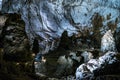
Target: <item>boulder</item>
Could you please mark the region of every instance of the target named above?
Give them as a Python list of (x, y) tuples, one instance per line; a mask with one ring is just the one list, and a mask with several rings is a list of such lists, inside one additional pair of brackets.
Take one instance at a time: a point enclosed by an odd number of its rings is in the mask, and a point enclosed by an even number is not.
[(104, 75), (117, 74), (118, 74), (118, 71), (120, 71), (119, 67), (120, 63), (116, 56), (119, 55), (119, 54), (115, 52), (110, 52), (110, 51), (106, 53), (102, 56), (97, 59), (91, 59), (86, 63), (81, 64), (77, 69), (76, 72), (76, 80), (85, 80), (83, 79), (87, 80), (86, 79), (88, 80), (95, 79), (96, 76)]

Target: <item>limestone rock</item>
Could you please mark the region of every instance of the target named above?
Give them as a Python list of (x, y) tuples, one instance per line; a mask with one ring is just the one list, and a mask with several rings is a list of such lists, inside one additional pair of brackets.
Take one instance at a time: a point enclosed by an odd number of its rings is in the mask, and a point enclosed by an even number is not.
[[(105, 34), (103, 33), (110, 28), (106, 26), (108, 22), (112, 22), (114, 23), (116, 18), (119, 18), (119, 13), (120, 15), (119, 9), (120, 7), (119, 0), (79, 0), (39, 0), (23, 0), (25, 1), (17, 0), (10, 0), (12, 1), (7, 0), (3, 0), (2, 4), (3, 4), (1, 11), (7, 13), (20, 13), (26, 25), (26, 29), (27, 35), (32, 45), (33, 41), (33, 39), (36, 37), (40, 38), (39, 42), (40, 44), (40, 46), (44, 53), (48, 52), (52, 46), (51, 45), (53, 44), (51, 44), (56, 38), (60, 38), (64, 30), (66, 30), (68, 31), (68, 35), (70, 36), (74, 33), (83, 32), (84, 34), (84, 30), (91, 28), (92, 28), (92, 18), (96, 12), (97, 13), (98, 13), (105, 18), (101, 23), (104, 23), (101, 25), (105, 26), (105, 28), (101, 26), (101, 28), (97, 30), (103, 31), (101, 33), (101, 34)], [(107, 15), (108, 15), (111, 14), (110, 18), (111, 19), (107, 20)], [(93, 31), (91, 31), (90, 34), (93, 34)], [(119, 22), (118, 25), (117, 27), (119, 27)], [(56, 46), (56, 43), (53, 45)], [(100, 24), (99, 23), (95, 23), (98, 24)], [(94, 34), (96, 34), (95, 32)]]
[(101, 51), (103, 52), (112, 51), (116, 51), (115, 40), (114, 38), (111, 30), (108, 30), (104, 35), (102, 38), (101, 43)]
[[(120, 70), (118, 66), (114, 65), (116, 64), (120, 65), (119, 60), (117, 60), (116, 55), (118, 55), (118, 53), (112, 52), (107, 52), (106, 54), (102, 56), (97, 59), (91, 59), (86, 63), (81, 64), (77, 69), (76, 72), (76, 80), (80, 80), (85, 79), (90, 80), (95, 78), (95, 75), (99, 76), (100, 75), (104, 75), (102, 74), (107, 75), (108, 75), (112, 73), (115, 74), (117, 74), (117, 70), (118, 72)], [(101, 73), (98, 75), (96, 74)], [(109, 68), (107, 67), (110, 66)]]
[(84, 63), (88, 62), (90, 59), (93, 59), (93, 56), (91, 52), (84, 51), (81, 55), (83, 58), (84, 56)]

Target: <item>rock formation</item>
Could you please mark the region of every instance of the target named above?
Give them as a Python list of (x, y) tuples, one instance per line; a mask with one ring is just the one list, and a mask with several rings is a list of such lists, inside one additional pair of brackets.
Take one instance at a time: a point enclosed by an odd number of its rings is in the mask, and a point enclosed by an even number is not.
[[(83, 79), (87, 80), (85, 79), (89, 80), (93, 80), (97, 77), (95, 76), (103, 75), (118, 74), (116, 73), (120, 71), (119, 66), (120, 65), (119, 61), (116, 56), (119, 55), (118, 53), (114, 52), (107, 52), (106, 54), (102, 56), (97, 59), (92, 59), (90, 60), (86, 63), (82, 64), (77, 68), (76, 73), (76, 80), (85, 80)], [(118, 66), (115, 65), (116, 63), (117, 65)], [(108, 67), (109, 65), (109, 69)]]
[(57, 63), (58, 63), (57, 69), (55, 73), (56, 76), (58, 76), (65, 75), (63, 76), (68, 75), (73, 73), (73, 70), (71, 69), (73, 66), (73, 62), (71, 58), (70, 57), (66, 57), (64, 54), (64, 56), (60, 56), (58, 59)]
[(4, 59), (8, 60), (19, 61), (27, 61), (24, 59), (28, 59), (28, 61), (31, 55), (29, 41), (27, 36), (25, 32), (25, 26), (23, 21), (21, 20), (20, 15), (14, 14), (8, 14), (5, 16), (8, 16), (8, 18), (5, 23), (5, 24), (2, 29), (2, 32), (0, 36), (1, 36), (1, 41), (2, 39), (1, 43), (3, 43), (4, 53)]
[[(76, 80), (85, 80), (83, 79), (87, 80), (85, 79), (89, 80), (93, 80), (97, 78), (95, 77), (102, 75), (106, 75), (117, 74), (117, 71), (120, 71), (119, 66), (120, 65), (119, 58), (117, 58), (119, 55), (120, 54), (116, 52), (115, 41), (112, 34), (111, 30), (108, 30), (102, 38), (101, 43), (101, 49), (102, 53), (105, 53), (97, 59), (89, 59), (88, 55), (88, 54), (89, 53), (85, 52), (82, 54), (85, 58), (88, 57), (86, 58), (90, 60), (87, 62), (87, 61), (79, 66), (76, 71)], [(116, 68), (115, 70), (113, 69)], [(117, 63), (117, 67), (116, 65)]]
[(93, 59), (93, 54), (90, 52), (85, 51), (85, 53), (84, 51), (81, 55), (84, 59), (84, 63), (88, 62), (90, 59)]
[[(25, 31), (25, 24), (23, 20), (22, 20), (20, 15), (18, 14), (9, 14), (5, 13), (7, 14), (0, 14), (0, 22), (1, 20), (0, 27), (0, 32), (1, 30), (0, 37), (0, 76), (1, 74), (0, 79), (2, 80), (6, 80), (8, 79), (13, 80), (17, 78), (17, 79), (21, 80), (25, 79), (27, 80), (31, 80), (26, 78), (30, 77), (29, 78), (31, 77), (27, 74), (26, 76), (22, 74), (24, 74), (28, 73), (32, 74), (34, 73), (34, 69), (32, 63), (32, 62), (34, 58), (31, 54), (32, 54), (31, 49), (30, 51), (30, 46), (28, 38)], [(22, 75), (19, 77), (17, 76)]]
[[(8, 61), (14, 61), (19, 62), (15, 65), (19, 65), (21, 61), (25, 62), (31, 60), (31, 54), (30, 49), (34, 52), (35, 60), (35, 65), (32, 66), (32, 68), (35, 67), (36, 73), (41, 75), (42, 72), (49, 76), (53, 76), (54, 75), (50, 73), (54, 73), (60, 76), (63, 72), (64, 74), (62, 75), (67, 75), (75, 72), (76, 66), (80, 65), (76, 72), (76, 77), (77, 79), (86, 78), (91, 78), (91, 76), (98, 76), (93, 74), (95, 74), (95, 73), (106, 72), (107, 68), (111, 69), (112, 71), (111, 67), (113, 68), (115, 67), (111, 64), (117, 63), (117, 61), (116, 57), (117, 53), (115, 52), (105, 52), (108, 51), (116, 51), (114, 39), (110, 31), (107, 30), (116, 31), (115, 35), (115, 39), (117, 42), (117, 48), (120, 52), (119, 46), (120, 47), (119, 35), (120, 29), (120, 5), (119, 0), (3, 0), (2, 3), (2, 7), (1, 11), (2, 15), (7, 13), (7, 17), (1, 17), (4, 18), (0, 20), (0, 47), (4, 47), (4, 60)], [(102, 56), (97, 59), (90, 59), (94, 57), (86, 52), (82, 54), (82, 58), (83, 56), (86, 63), (81, 65), (81, 56), (77, 56), (77, 54), (75, 53), (68, 54), (66, 50), (77, 50), (77, 49), (85, 51), (87, 51), (83, 49), (91, 49), (91, 48), (95, 49), (99, 49), (102, 35), (104, 35), (105, 31), (107, 36), (108, 33), (110, 35), (106, 37), (103, 37), (101, 51), (105, 53), (106, 53), (106, 54)], [(41, 63), (42, 57), (39, 55), (43, 55), (44, 53), (46, 61), (45, 63)], [(23, 70), (26, 66), (22, 64)], [(5, 22), (5, 27), (4, 24), (4, 20)], [(108, 40), (107, 42), (106, 44), (106, 40)], [(53, 52), (50, 50), (54, 50)], [(61, 70), (61, 72), (58, 71)], [(55, 48), (58, 47), (57, 49)], [(61, 48), (63, 49), (58, 49)], [(59, 51), (62, 50), (64, 51)], [(45, 54), (48, 53), (50, 54)], [(107, 74), (109, 73), (104, 73)]]
[(102, 38), (101, 43), (101, 51), (103, 52), (112, 51), (116, 51), (115, 40), (111, 31), (112, 30), (108, 30), (104, 35)]
[[(68, 35), (70, 36), (74, 33), (76, 34), (80, 32), (80, 33), (84, 33), (86, 30), (86, 29), (90, 30), (89, 36), (94, 34), (94, 39), (93, 44), (95, 44), (94, 42), (98, 43), (99, 42), (100, 38), (95, 38), (98, 33), (104, 34), (108, 29), (113, 29), (113, 27), (109, 27), (108, 28), (107, 23), (111, 22), (114, 23), (117, 17), (118, 19), (120, 14), (119, 9), (120, 8), (119, 4), (119, 0), (114, 0), (116, 1), (110, 0), (65, 0), (67, 1), (61, 0), (38, 0), (40, 1), (34, 0), (23, 0), (25, 1), (17, 0), (13, 0), (11, 1), (7, 0), (3, 0), (2, 4), (3, 4), (2, 8), (2, 12), (9, 13), (16, 13), (21, 14), (23, 20), (25, 21), (26, 26), (25, 30), (26, 28), (27, 35), (31, 43), (32, 44), (35, 37), (38, 37), (39, 39), (39, 46), (41, 47), (41, 51), (43, 54), (49, 52), (47, 51), (51, 50), (52, 45), (56, 46), (56, 40), (54, 44), (51, 43), (58, 38), (60, 38), (64, 30), (68, 31)], [(95, 14), (97, 13), (102, 16), (102, 18), (98, 16), (96, 17), (98, 18), (93, 19), (94, 14)], [(98, 31), (97, 33), (89, 29), (90, 28), (97, 29)], [(116, 23), (117, 28), (119, 28), (119, 25), (120, 24)], [(92, 24), (96, 21), (97, 21), (100, 23)], [(111, 16), (108, 17), (106, 16), (110, 14)], [(102, 26), (101, 25), (100, 27), (101, 23), (103, 23)], [(119, 18), (118, 21), (119, 23)], [(97, 40), (98, 42), (96, 42)], [(92, 21), (93, 20), (95, 21)], [(101, 22), (102, 21), (104, 22)], [(104, 26), (106, 27), (103, 27)], [(93, 28), (94, 27), (96, 28)], [(100, 28), (97, 28), (98, 27)]]
[(1, 44), (0, 42), (0, 47), (3, 47), (2, 38), (3, 37), (2, 34), (3, 28), (5, 25), (6, 19), (7, 21), (7, 16), (4, 15), (0, 15), (0, 40)]

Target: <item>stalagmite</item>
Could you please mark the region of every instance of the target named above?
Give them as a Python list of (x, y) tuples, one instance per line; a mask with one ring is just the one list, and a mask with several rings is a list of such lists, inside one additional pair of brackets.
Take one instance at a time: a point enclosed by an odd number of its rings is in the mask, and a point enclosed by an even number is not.
[(115, 39), (114, 38), (111, 30), (108, 30), (104, 35), (102, 38), (101, 43), (101, 51), (103, 52), (112, 51), (116, 51), (115, 44)]

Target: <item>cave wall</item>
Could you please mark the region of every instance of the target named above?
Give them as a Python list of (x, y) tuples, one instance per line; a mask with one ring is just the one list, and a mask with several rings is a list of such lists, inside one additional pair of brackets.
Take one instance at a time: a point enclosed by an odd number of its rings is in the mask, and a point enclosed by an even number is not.
[[(25, 1), (17, 0), (3, 0), (2, 4), (2, 12), (5, 13), (17, 13), (21, 14), (22, 18), (25, 22), (25, 27), (27, 35), (32, 45), (34, 38), (36, 38), (39, 40), (39, 44), (41, 51), (42, 54), (46, 53), (54, 48), (53, 46), (57, 46), (56, 44), (56, 40), (60, 41), (57, 39), (60, 38), (64, 30), (68, 31), (68, 35), (70, 36), (74, 33), (76, 34), (80, 34), (84, 33), (88, 30), (90, 36), (91, 34), (94, 39), (93, 42), (97, 41), (99, 44), (100, 46), (100, 37), (109, 29), (113, 29), (111, 30), (116, 31), (116, 29), (119, 33), (119, 28), (120, 26), (119, 21), (120, 11), (119, 13), (120, 5), (119, 0), (76, 0), (23, 0)], [(97, 12), (102, 17), (101, 21), (98, 17), (98, 19), (94, 18), (94, 16)], [(103, 23), (102, 24), (102, 25), (99, 24)], [(98, 35), (98, 37), (95, 36)]]

